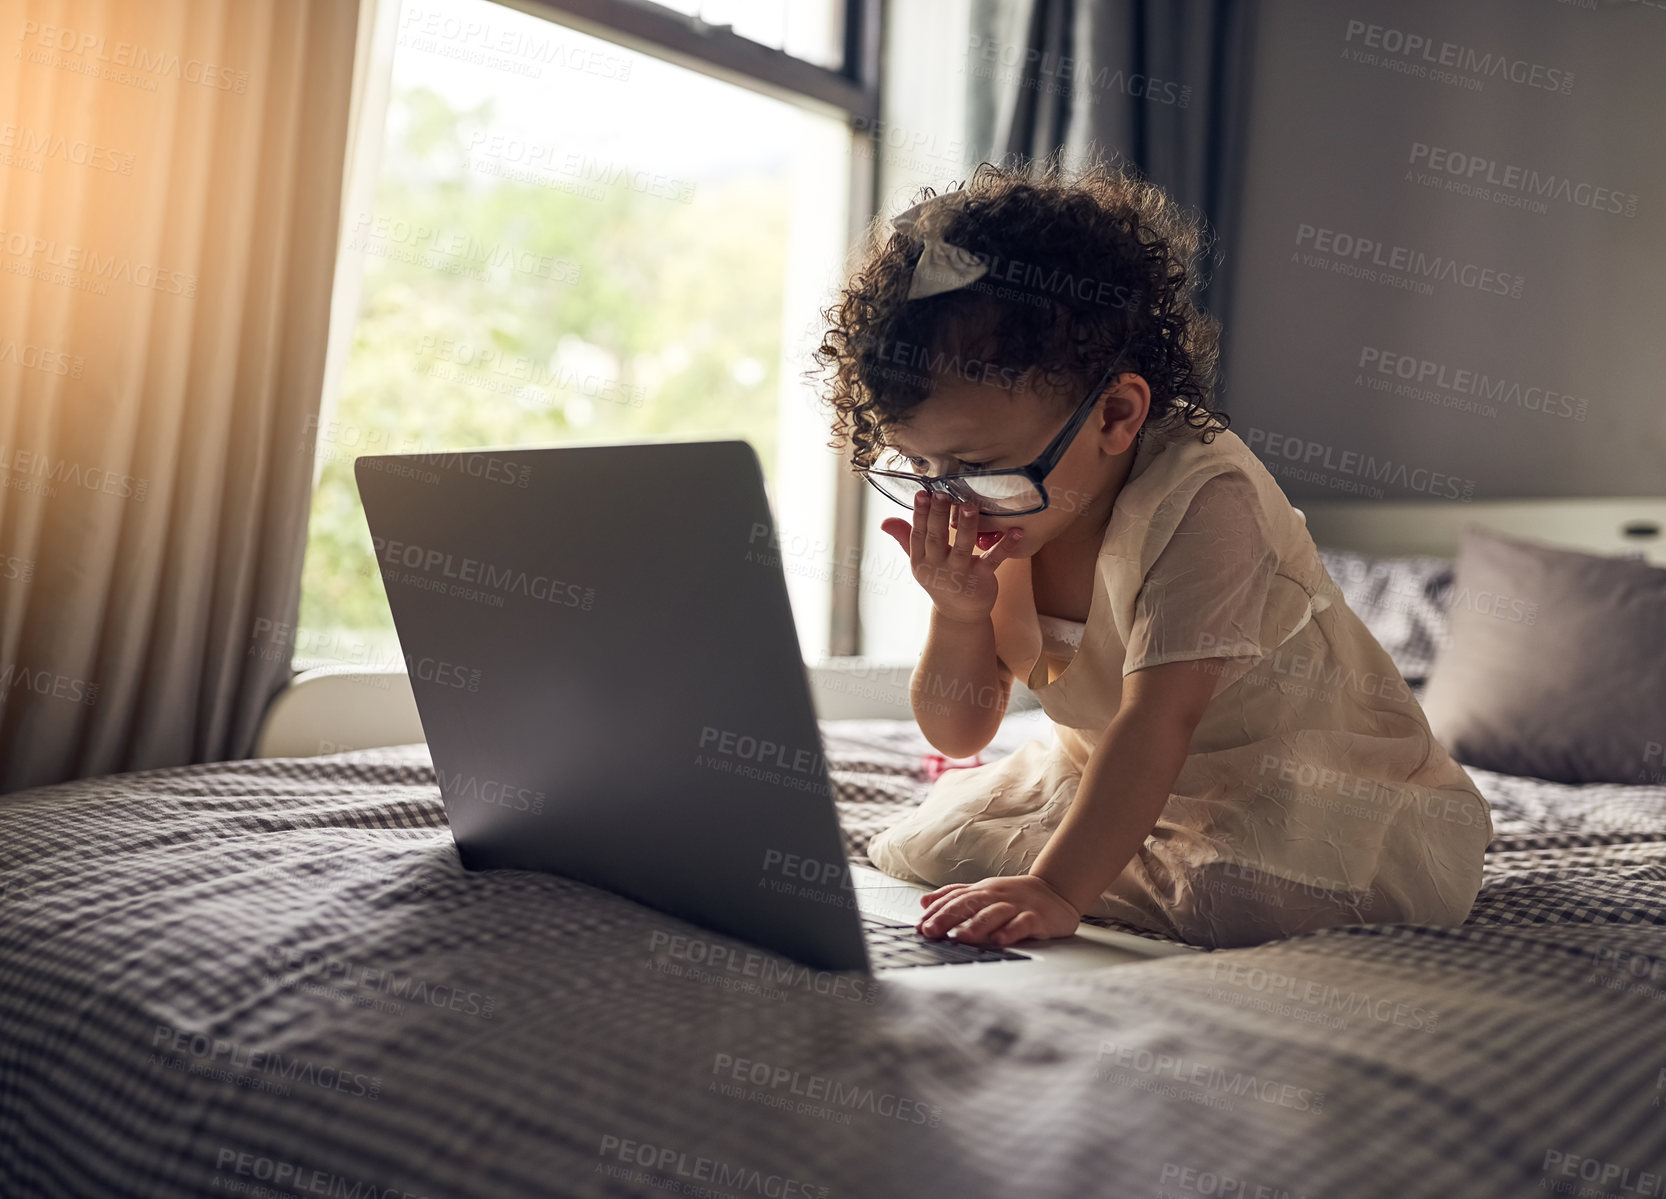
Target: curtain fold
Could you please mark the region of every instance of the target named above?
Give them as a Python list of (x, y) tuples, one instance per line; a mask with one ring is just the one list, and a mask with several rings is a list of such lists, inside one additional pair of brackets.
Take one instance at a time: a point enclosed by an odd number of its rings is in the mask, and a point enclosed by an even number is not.
[[(1232, 242), (1241, 220), (1248, 105), (1259, 0), (971, 0), (972, 58), (983, 48), (999, 70), (968, 71), (968, 144), (984, 158), (1010, 163), (1038, 159), (1057, 151), (1068, 166), (1093, 155), (1121, 155), (1180, 202), (1201, 212), (1224, 246)], [(1215, 263), (1202, 301), (1217, 312), (1224, 309), (1232, 283), (1230, 258)]]
[(128, 0), (70, 4), (16, 3), (17, 51), (0, 72), (0, 240), (0, 791), (97, 774), (245, 756), (270, 697), (288, 681), (312, 478), (311, 452), (295, 436), (317, 412), (324, 371), (360, 18), (357, 0)]
[(1013, 92), (997, 134), (997, 142), (1007, 159), (1038, 157), (1065, 143), (1072, 122), (1071, 89), (1065, 64), (1074, 58), (1074, 0), (1034, 0), (1029, 4), (1024, 39), (1026, 52), (1018, 66)]
[[(1180, 203), (1201, 211), (1223, 246), (1233, 244), (1241, 223), (1247, 121), (1259, 10), (1258, 0), (1081, 0), (1074, 13), (1074, 43), (1078, 60), (1067, 134), (1062, 144), (1073, 161), (1096, 149), (1118, 149)], [(1216, 263), (1202, 303), (1220, 313), (1232, 286), (1230, 257)]]

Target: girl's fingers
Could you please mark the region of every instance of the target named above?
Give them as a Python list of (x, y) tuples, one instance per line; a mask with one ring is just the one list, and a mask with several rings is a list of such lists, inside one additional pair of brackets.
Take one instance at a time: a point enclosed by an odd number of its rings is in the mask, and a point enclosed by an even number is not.
[(1005, 901), (992, 903), (954, 929), (957, 939), (979, 941), (992, 934), (1023, 913), (1016, 905)]
[(957, 507), (957, 526), (955, 530), (955, 540), (951, 556), (953, 567), (958, 570), (965, 570), (970, 564), (978, 530), (979, 512), (977, 505), (970, 504)]
[(929, 509), (929, 492), (923, 489), (916, 493), (913, 512), (910, 550), (912, 566), (917, 567), (923, 563), (924, 557)]
[(882, 521), (880, 527), (882, 531), (896, 540), (903, 551), (912, 557), (911, 532), (911, 525), (900, 518), (891, 517)]
[(975, 891), (969, 890), (941, 899), (927, 910), (920, 923), (920, 931), (929, 936), (941, 935), (973, 915), (988, 901), (987, 896)]
[(966, 888), (970, 884), (952, 883), (921, 895), (922, 907), (941, 897)]
[(945, 909), (948, 905), (957, 901), (960, 895), (958, 891), (943, 895), (926, 903), (926, 909), (921, 918), (922, 924)]
[(1003, 948), (1025, 938), (1037, 935), (1039, 924), (1039, 917), (1033, 912), (1023, 911), (1007, 922), (1008, 923), (990, 938), (990, 943), (996, 947)]
[(933, 565), (940, 564), (948, 549), (948, 508), (947, 497), (938, 491), (931, 494), (929, 515), (926, 524), (926, 542), (928, 562)]
[(978, 558), (980, 564), (987, 565), (991, 571), (1014, 552), (1018, 547), (1021, 535), (1018, 528), (1008, 528), (996, 544)]

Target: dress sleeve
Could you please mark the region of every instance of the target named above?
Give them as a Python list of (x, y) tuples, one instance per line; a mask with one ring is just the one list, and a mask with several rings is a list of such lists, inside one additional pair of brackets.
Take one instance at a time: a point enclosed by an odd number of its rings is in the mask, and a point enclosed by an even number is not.
[(1248, 671), (1276, 646), (1267, 642), (1275, 630), (1290, 623), (1283, 612), (1271, 612), (1298, 603), (1305, 612), (1307, 598), (1295, 581), (1278, 574), (1279, 555), (1263, 529), (1255, 486), (1240, 471), (1230, 471), (1210, 477), (1199, 488), (1138, 589), (1122, 674), (1166, 662), (1215, 658), (1228, 659), (1214, 693), (1218, 694)]

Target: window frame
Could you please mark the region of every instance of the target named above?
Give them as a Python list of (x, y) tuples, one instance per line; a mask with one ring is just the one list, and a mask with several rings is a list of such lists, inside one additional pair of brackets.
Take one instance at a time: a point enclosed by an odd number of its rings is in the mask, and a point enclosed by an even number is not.
[(501, 5), (563, 24), (580, 31), (790, 102), (812, 105), (872, 121), (878, 118), (878, 41), (881, 0), (846, 0), (842, 69), (832, 70), (738, 35), (728, 26), (717, 26), (646, 0), (493, 0)]

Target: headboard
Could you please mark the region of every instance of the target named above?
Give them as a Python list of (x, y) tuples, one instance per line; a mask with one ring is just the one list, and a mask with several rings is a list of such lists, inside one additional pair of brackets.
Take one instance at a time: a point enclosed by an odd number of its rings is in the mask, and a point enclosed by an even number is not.
[(1306, 501), (1298, 503), (1314, 541), (1322, 549), (1346, 550), (1369, 556), (1425, 555), (1455, 559), (1463, 526), (1472, 522), (1509, 535), (1595, 554), (1614, 555), (1641, 552), (1651, 564), (1666, 566), (1666, 497), (1525, 499), (1475, 502), (1359, 501)]

